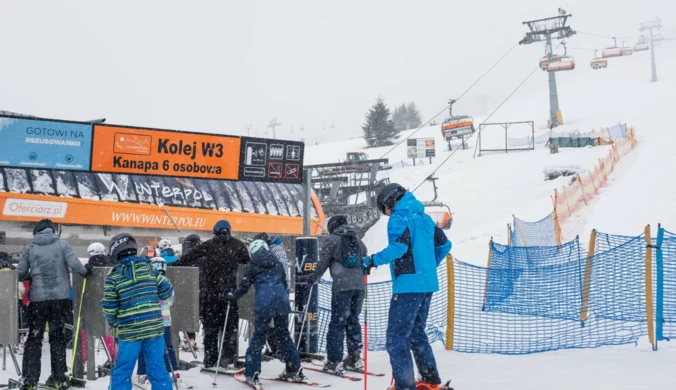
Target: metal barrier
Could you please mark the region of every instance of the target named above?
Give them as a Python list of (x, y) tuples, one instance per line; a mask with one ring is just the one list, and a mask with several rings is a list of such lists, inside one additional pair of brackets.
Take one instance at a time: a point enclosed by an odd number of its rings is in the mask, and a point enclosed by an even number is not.
[(310, 283), (308, 279), (315, 271), (318, 260), (318, 241), (316, 237), (299, 237), (296, 241), (296, 270), (295, 299), (295, 311), (303, 314), (295, 317), (294, 332), (295, 340), (300, 352), (318, 353), (318, 288)]
[(166, 276), (174, 287), (174, 302), (171, 308), (171, 316), (172, 324), (171, 328), (172, 336), (172, 342), (178, 358), (180, 353), (179, 342), (179, 332), (199, 332), (199, 269), (195, 267), (167, 267)]
[(3, 371), (6, 370), (6, 365), (7, 361), (6, 352), (8, 348), (17, 373), (20, 377), (21, 373), (13, 348), (18, 341), (18, 275), (17, 271), (11, 270), (0, 271), (0, 344), (2, 344), (3, 364)]

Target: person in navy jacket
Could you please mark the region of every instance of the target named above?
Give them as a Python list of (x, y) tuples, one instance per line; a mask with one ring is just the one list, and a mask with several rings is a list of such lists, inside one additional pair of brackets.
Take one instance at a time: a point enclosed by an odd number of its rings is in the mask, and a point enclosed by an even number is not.
[[(441, 382), (432, 350), (425, 332), (426, 323), (433, 293), (439, 290), (437, 268), (451, 249), (451, 243), (444, 233), (424, 211), (424, 206), (414, 195), (396, 183), (391, 183), (381, 189), (376, 198), (377, 206), (382, 213), (390, 217), (388, 223), (388, 247), (363, 260), (367, 273), (374, 267), (389, 264), (392, 280), (393, 295), (391, 299), (386, 337), (386, 347), (389, 354), (395, 382), (393, 390), (438, 389)], [(411, 351), (422, 379), (416, 384), (411, 356)]]

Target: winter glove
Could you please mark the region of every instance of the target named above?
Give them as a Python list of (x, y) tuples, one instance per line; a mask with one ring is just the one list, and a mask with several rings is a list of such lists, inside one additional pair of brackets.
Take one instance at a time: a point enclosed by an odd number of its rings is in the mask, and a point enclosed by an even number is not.
[(86, 270), (86, 272), (84, 276), (86, 278), (91, 275), (92, 271), (94, 267), (90, 264), (85, 264), (84, 267)]
[(375, 265), (372, 257), (370, 256), (368, 256), (363, 259), (364, 275), (370, 275), (371, 269), (375, 267)]
[(225, 298), (228, 303), (233, 303), (237, 301), (233, 293), (228, 293)]

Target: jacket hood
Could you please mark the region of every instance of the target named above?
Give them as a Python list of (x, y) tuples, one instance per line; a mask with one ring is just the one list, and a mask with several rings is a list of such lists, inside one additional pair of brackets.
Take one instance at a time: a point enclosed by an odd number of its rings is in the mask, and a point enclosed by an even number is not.
[(424, 214), (424, 206), (421, 202), (417, 200), (411, 192), (407, 192), (398, 202), (394, 207), (394, 211), (406, 210), (407, 211), (418, 214)]
[(356, 237), (356, 233), (353, 226), (349, 225), (343, 225), (338, 227), (334, 230), (332, 234), (334, 234), (342, 236), (351, 236)]
[(54, 231), (49, 228), (41, 231), (35, 234), (33, 238), (33, 243), (37, 245), (48, 245), (53, 243), (59, 240)]
[(273, 268), (278, 262), (275, 256), (268, 250), (261, 249), (255, 252), (252, 258), (252, 263), (259, 267), (264, 268)]
[(175, 256), (176, 254), (173, 248), (168, 248), (164, 250), (161, 253), (162, 256)]
[(151, 262), (148, 258), (144, 257), (129, 256), (119, 260), (118, 265), (120, 268), (120, 270), (125, 277), (130, 280), (136, 281), (136, 276), (135, 269), (137, 263), (147, 263), (149, 268), (153, 269)]

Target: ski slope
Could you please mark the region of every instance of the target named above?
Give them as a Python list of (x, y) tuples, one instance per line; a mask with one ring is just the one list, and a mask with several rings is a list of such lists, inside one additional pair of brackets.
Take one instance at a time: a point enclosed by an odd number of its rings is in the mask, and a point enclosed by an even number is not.
[[(607, 185), (591, 203), (562, 226), (565, 240), (579, 234), (584, 243), (592, 228), (617, 234), (637, 234), (644, 225), (662, 223), (666, 228), (676, 229), (676, 185), (669, 172), (675, 157), (676, 134), (672, 128), (674, 94), (676, 90), (676, 42), (664, 42), (657, 52), (659, 83), (649, 84), (649, 53), (638, 53), (630, 57), (611, 59), (608, 69), (593, 71), (580, 59), (577, 70), (559, 75), (559, 98), (566, 125), (556, 131), (586, 131), (623, 122), (635, 126), (639, 142), (635, 150), (619, 162)], [(552, 211), (552, 191), (567, 182), (566, 177), (545, 182), (543, 171), (548, 168), (564, 167), (585, 170), (590, 169), (607, 151), (607, 147), (575, 149), (561, 149), (559, 154), (551, 155), (542, 145), (534, 151), (505, 154), (495, 153), (473, 159), (473, 142), (471, 150), (459, 150), (437, 173), (441, 201), (448, 203), (454, 212), (454, 225), (447, 234), (453, 243), (452, 254), (465, 261), (484, 266), (487, 258), (487, 244), (491, 237), (500, 242), (506, 242), (506, 225), (514, 214), (523, 219), (536, 221)], [(453, 378), (452, 385), (459, 390), (571, 390), (636, 390), (673, 389), (675, 383), (676, 347), (662, 342), (659, 352), (652, 352), (647, 341), (641, 340), (637, 346), (606, 347), (588, 350), (567, 350), (520, 356), (465, 354), (445, 351), (438, 342), (434, 347), (442, 378)], [(527, 83), (490, 121), (535, 120), (537, 135), (545, 132), (548, 105), (545, 73), (537, 72)], [(415, 137), (436, 137), (437, 155), (432, 164), (392, 170), (382, 173), (412, 190), (447, 156), (438, 126), (422, 129)], [(345, 158), (345, 152), (361, 150), (366, 146), (361, 138), (307, 147), (305, 164), (334, 162)], [(368, 378), (368, 389), (385, 389), (389, 383), (390, 365), (386, 352), (369, 353), (369, 370), (389, 374), (384, 378)], [(365, 240), (371, 253), (386, 246), (386, 216), (367, 233)], [(195, 369), (181, 374), (196, 390), (213, 389), (212, 378)], [(354, 383), (312, 372), (306, 372), (311, 379), (331, 384), (334, 389), (362, 389), (363, 382)], [(263, 375), (270, 376), (280, 373), (284, 367), (278, 361), (263, 364)], [(247, 389), (230, 378), (220, 377), (217, 389)], [(406, 160), (405, 143), (387, 155), (391, 162)], [(42, 380), (49, 375), (49, 344), (43, 345)], [(427, 182), (414, 194), (425, 201), (432, 198), (432, 186)], [(7, 362), (7, 371), (0, 371), (0, 384), (15, 376), (11, 362)], [(108, 377), (88, 384), (87, 388), (101, 390), (108, 388)], [(264, 383), (266, 389), (284, 389), (298, 386), (279, 383)], [(366, 149), (372, 158), (378, 158), (390, 148)], [(389, 270), (382, 268), (376, 271), (374, 280), (389, 278)], [(504, 134), (497, 132), (484, 134), (496, 143)], [(240, 349), (244, 353), (246, 344), (242, 342)], [(183, 354), (184, 361), (193, 359)]]

